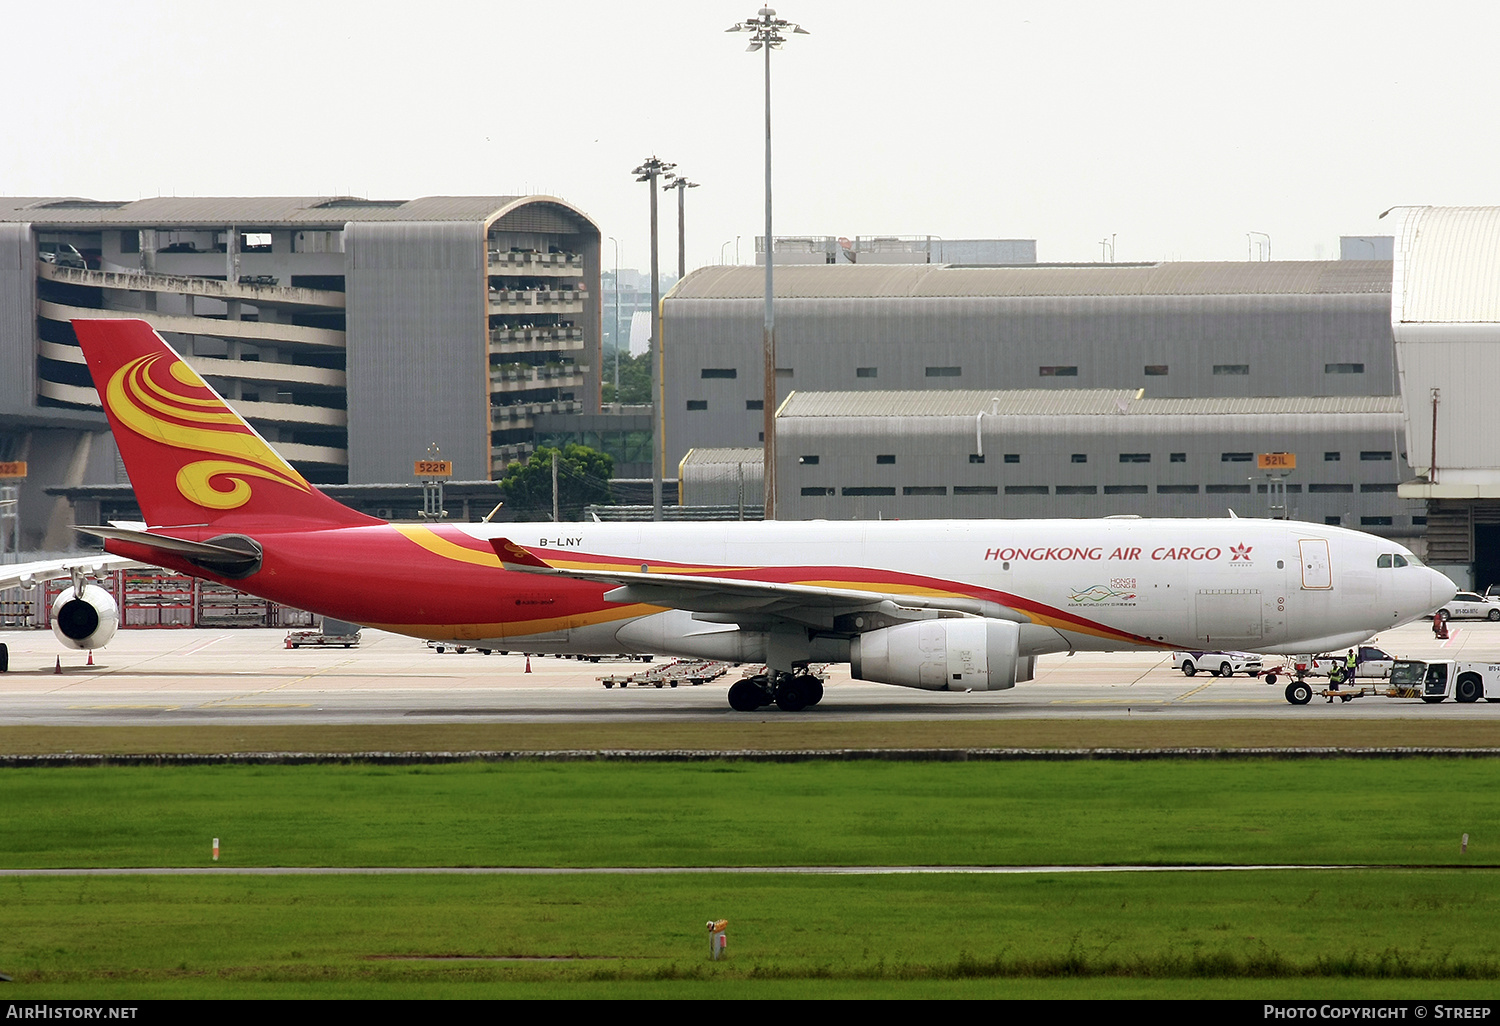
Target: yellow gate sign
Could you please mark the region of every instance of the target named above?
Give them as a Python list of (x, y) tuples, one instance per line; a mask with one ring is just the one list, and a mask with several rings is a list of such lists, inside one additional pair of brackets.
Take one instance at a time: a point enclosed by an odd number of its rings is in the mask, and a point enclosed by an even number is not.
[(0, 479), (15, 479), (27, 477), (28, 466), (26, 461), (6, 461), (0, 463)]
[(453, 472), (452, 467), (452, 461), (446, 460), (417, 460), (414, 464), (414, 475), (421, 478), (451, 477)]
[(1296, 455), (1292, 453), (1279, 452), (1277, 453), (1263, 453), (1258, 455), (1258, 468), (1264, 470), (1294, 470), (1296, 466)]

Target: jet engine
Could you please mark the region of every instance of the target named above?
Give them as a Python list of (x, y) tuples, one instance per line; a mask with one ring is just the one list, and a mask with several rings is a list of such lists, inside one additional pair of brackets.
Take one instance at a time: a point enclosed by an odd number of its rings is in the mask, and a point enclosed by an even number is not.
[(74, 649), (89, 650), (103, 648), (116, 633), (120, 618), (118, 605), (111, 595), (103, 588), (93, 584), (84, 584), (81, 595), (71, 586), (62, 591), (51, 607), (50, 622), (54, 634), (62, 644)]
[[(861, 634), (852, 640), (850, 657), (853, 678), (930, 690), (975, 691), (1011, 689), (1018, 679), (1019, 625), (1013, 622), (987, 618), (967, 617), (915, 621)], [(1029, 680), (1029, 671), (1019, 675)]]

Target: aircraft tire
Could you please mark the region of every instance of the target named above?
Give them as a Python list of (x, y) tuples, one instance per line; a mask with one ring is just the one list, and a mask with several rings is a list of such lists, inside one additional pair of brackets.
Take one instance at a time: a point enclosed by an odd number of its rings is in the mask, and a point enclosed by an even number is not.
[(806, 707), (816, 706), (822, 699), (824, 695), (824, 689), (822, 681), (815, 676), (808, 674), (797, 678), (795, 684), (802, 692)]
[(779, 686), (775, 688), (774, 702), (780, 709), (786, 712), (799, 712), (808, 706), (807, 695), (797, 679), (783, 675)]
[(750, 679), (743, 679), (731, 685), (728, 692), (729, 705), (735, 710), (742, 712), (752, 712), (760, 708), (764, 702), (764, 693), (761, 687)]
[(1181, 669), (1184, 675), (1190, 677), (1194, 676), (1197, 671), (1196, 665), (1190, 660), (1186, 660), (1182, 663)]
[(1305, 705), (1309, 703), (1312, 696), (1311, 688), (1303, 681), (1297, 679), (1286, 686), (1285, 695), (1288, 702), (1295, 705)]

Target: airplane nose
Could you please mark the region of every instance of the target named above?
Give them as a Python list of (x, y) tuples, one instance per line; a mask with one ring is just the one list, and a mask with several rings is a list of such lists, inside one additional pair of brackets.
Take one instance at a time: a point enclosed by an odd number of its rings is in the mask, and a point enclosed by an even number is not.
[(1448, 577), (1440, 572), (1430, 568), (1425, 568), (1429, 578), (1430, 591), (1428, 609), (1433, 612), (1448, 602), (1457, 594), (1457, 587)]

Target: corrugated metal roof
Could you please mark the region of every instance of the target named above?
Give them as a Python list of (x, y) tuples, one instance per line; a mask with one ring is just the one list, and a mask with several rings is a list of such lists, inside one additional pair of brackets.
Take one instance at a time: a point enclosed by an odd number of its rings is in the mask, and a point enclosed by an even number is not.
[(158, 226), (163, 225), (236, 225), (260, 227), (307, 225), (340, 225), (352, 221), (487, 221), (518, 203), (542, 203), (565, 207), (587, 221), (588, 217), (564, 201), (548, 196), (439, 196), (387, 201), (342, 197), (317, 196), (311, 197), (160, 197), (117, 202), (68, 197), (0, 197), (0, 221), (26, 221), (42, 224)]
[[(940, 265), (783, 265), (775, 269), (776, 296), (784, 299), (813, 298), (1109, 296), (1316, 294), (1379, 294), (1391, 292), (1392, 263), (1383, 261), (1269, 261), (1265, 262), (1170, 262), (1142, 265), (1112, 265), (972, 267)], [(689, 274), (670, 292), (668, 300), (761, 298), (764, 294), (764, 268), (748, 266), (702, 268)]]
[(1121, 405), (1135, 400), (1136, 390), (1078, 389), (1028, 389), (1024, 390), (963, 390), (836, 392), (793, 392), (784, 402), (777, 417), (971, 416), (991, 412), (1004, 415), (1119, 414)]
[(742, 463), (763, 463), (763, 451), (760, 447), (746, 448), (720, 447), (722, 448), (692, 448), (682, 461), (683, 465), (731, 464)]
[(1403, 207), (1401, 225), (1397, 238), (1397, 292), (1394, 298), (1394, 321), (1464, 323), (1500, 321), (1500, 207)]
[(784, 403), (778, 417), (874, 417), (973, 416), (984, 413), (1006, 416), (1147, 415), (1198, 415), (1202, 416), (1401, 413), (1401, 398), (1393, 396), (1201, 398), (1137, 398), (1135, 390), (1079, 389), (827, 392), (794, 392)]

